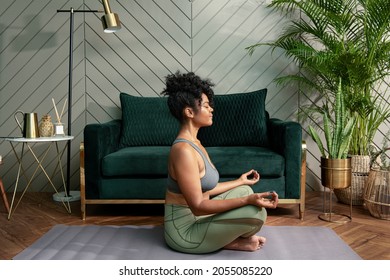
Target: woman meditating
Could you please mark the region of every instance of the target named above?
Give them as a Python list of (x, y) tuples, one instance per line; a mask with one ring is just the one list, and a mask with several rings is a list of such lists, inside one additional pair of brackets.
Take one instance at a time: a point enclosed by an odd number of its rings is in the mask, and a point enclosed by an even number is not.
[(180, 129), (170, 151), (168, 167), (168, 183), (166, 195), (164, 224), (165, 230), (165, 239), (168, 246), (177, 251), (196, 254), (207, 253), (222, 249), (249, 251), (255, 251), (262, 247), (266, 241), (264, 237), (255, 235), (260, 230), (266, 219), (267, 215), (265, 208), (275, 208), (278, 203), (278, 195), (274, 192), (254, 193), (251, 187), (259, 181), (260, 175), (256, 170), (250, 170), (243, 174), (236, 180), (224, 182), (219, 182), (219, 173), (211, 161), (206, 150), (197, 138), (198, 131), (202, 127), (212, 126), (213, 121), (213, 101), (214, 93), (212, 89), (213, 85), (209, 80), (203, 80), (192, 72), (183, 74), (178, 73), (166, 76), (166, 86), (162, 94), (168, 96), (168, 105), (171, 113), (180, 123)]

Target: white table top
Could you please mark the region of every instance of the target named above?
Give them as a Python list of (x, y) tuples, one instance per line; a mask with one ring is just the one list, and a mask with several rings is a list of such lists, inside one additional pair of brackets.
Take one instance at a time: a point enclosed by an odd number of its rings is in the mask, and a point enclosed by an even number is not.
[(12, 142), (36, 143), (37, 142), (53, 142), (66, 141), (73, 140), (74, 138), (74, 136), (54, 136), (52, 137), (45, 137), (31, 138), (17, 137), (11, 138), (13, 137), (7, 138), (4, 139), (4, 140)]

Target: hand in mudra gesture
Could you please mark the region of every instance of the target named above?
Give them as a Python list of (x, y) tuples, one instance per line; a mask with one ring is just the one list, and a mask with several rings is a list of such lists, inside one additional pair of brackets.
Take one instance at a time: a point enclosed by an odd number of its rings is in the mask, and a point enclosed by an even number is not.
[(240, 176), (240, 180), (241, 180), (243, 185), (249, 185), (251, 186), (257, 183), (260, 179), (260, 175), (257, 171), (252, 169), (253, 170), (247, 171), (249, 172), (244, 173)]
[(268, 192), (258, 193), (255, 193), (250, 195), (249, 198), (249, 203), (260, 207), (271, 208), (276, 208), (278, 204), (278, 195), (276, 192), (272, 191)]
[[(274, 191), (268, 191), (270, 192), (257, 193), (251, 194), (248, 198), (248, 203), (254, 205), (261, 207), (270, 208), (276, 208), (278, 204), (278, 194)], [(253, 169), (243, 174), (239, 177), (243, 184), (252, 186), (257, 183), (260, 179), (260, 175), (257, 171)]]

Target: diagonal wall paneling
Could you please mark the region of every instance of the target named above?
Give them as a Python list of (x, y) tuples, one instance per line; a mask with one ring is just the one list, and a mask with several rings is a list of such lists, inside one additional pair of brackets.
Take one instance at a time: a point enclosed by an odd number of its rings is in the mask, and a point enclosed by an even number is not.
[[(283, 19), (272, 13), (266, 6), (269, 1), (254, 0), (110, 0), (111, 10), (119, 15), (123, 28), (115, 34), (103, 33), (100, 18), (102, 14), (75, 14), (72, 120), (72, 133), (75, 137), (71, 146), (71, 188), (77, 190), (79, 186), (79, 145), (83, 140), (83, 128), (88, 123), (104, 122), (121, 117), (119, 93), (126, 92), (133, 95), (149, 97), (159, 96), (164, 87), (164, 77), (170, 73), (193, 71), (202, 77), (209, 78), (216, 84), (215, 90), (218, 95), (268, 88), (267, 109), (272, 117), (284, 119), (294, 119), (298, 108), (298, 99), (296, 88), (278, 88), (273, 82), (274, 77), (297, 71), (295, 66), (278, 51), (272, 52), (267, 48), (260, 48), (250, 57), (245, 49), (248, 45), (274, 39), (283, 25)], [(2, 0), (0, 13), (0, 136), (17, 136), (21, 134), (13, 118), (14, 111), (37, 112), (40, 117), (48, 112), (54, 118), (54, 114), (51, 97), (61, 104), (66, 100), (68, 89), (69, 15), (65, 13), (57, 13), (57, 9), (103, 9), (100, 0)], [(0, 139), (0, 153), (5, 160), (0, 169), (7, 191), (12, 191), (15, 182), (17, 162), (9, 144)], [(39, 191), (53, 191), (40, 174), (30, 190)], [(27, 159), (27, 172), (34, 169), (32, 157)], [(55, 154), (51, 153), (45, 162), (54, 164)], [(44, 148), (36, 145), (36, 149), (42, 154)], [(67, 163), (63, 157), (64, 168)], [(63, 119), (67, 120), (67, 111)]]

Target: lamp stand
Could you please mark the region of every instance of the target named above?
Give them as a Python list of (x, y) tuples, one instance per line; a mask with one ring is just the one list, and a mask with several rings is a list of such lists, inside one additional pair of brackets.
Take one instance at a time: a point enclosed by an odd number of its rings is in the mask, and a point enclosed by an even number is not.
[[(72, 94), (73, 72), (73, 46), (74, 24), (74, 13), (97, 13), (102, 11), (94, 10), (75, 10), (72, 8), (69, 10), (57, 10), (58, 14), (64, 12), (69, 13), (70, 17), (69, 21), (70, 23), (69, 51), (69, 64), (68, 87), (68, 129), (67, 134), (71, 136), (72, 134)], [(67, 144), (67, 173), (66, 186), (64, 186), (66, 191), (57, 193), (53, 195), (53, 199), (58, 202), (67, 201), (76, 201), (80, 200), (80, 191), (70, 191), (70, 177), (71, 155), (71, 140), (69, 140)]]
[[(75, 10), (72, 8), (68, 10), (57, 10), (57, 13), (69, 13), (70, 17), (70, 26), (69, 49), (69, 64), (68, 97), (68, 135), (71, 136), (72, 132), (71, 128), (72, 126), (72, 85), (73, 63), (73, 44), (74, 22), (74, 13), (99, 13), (103, 12), (99, 10)], [(65, 192), (53, 194), (53, 199), (60, 202), (67, 201), (76, 201), (81, 199), (79, 191), (70, 191), (70, 174), (71, 152), (71, 140), (69, 140), (67, 144), (67, 175), (66, 186), (64, 186)], [(101, 18), (105, 34), (106, 33), (112, 33), (118, 31), (121, 27), (118, 15), (116, 13), (112, 13), (109, 4), (109, 0), (102, 0), (104, 8), (104, 16)]]

